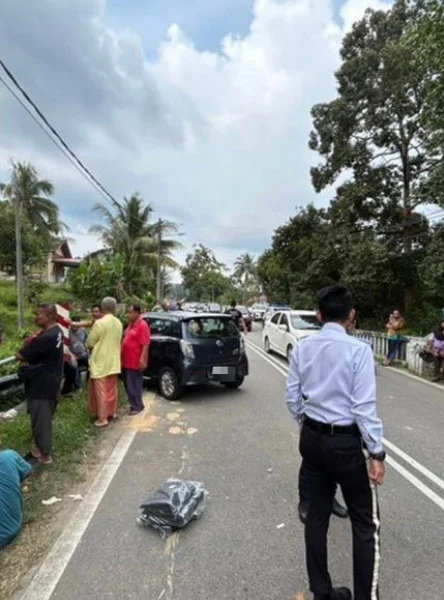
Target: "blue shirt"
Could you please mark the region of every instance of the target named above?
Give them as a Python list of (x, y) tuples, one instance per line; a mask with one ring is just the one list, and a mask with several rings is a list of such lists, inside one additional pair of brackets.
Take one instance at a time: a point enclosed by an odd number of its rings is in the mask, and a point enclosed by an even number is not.
[(31, 466), (18, 454), (12, 450), (4, 450), (0, 452), (0, 548), (9, 543), (18, 533), (22, 525), (23, 510), (21, 490), (20, 487), (22, 482), (29, 474), (31, 470)]
[(290, 411), (298, 423), (302, 424), (304, 415), (319, 422), (343, 426), (357, 424), (368, 449), (372, 453), (377, 453), (383, 450), (382, 438), (383, 434), (381, 421), (378, 416), (376, 406), (376, 385), (374, 361), (372, 351), (369, 345), (347, 334), (342, 326), (328, 322), (319, 333), (301, 340), (295, 348), (291, 358), (287, 385), (286, 400)]

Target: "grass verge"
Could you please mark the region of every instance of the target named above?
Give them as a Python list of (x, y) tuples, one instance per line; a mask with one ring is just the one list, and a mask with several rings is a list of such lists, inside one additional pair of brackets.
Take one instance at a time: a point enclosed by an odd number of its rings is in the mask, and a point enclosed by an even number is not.
[[(54, 462), (51, 466), (40, 468), (36, 474), (28, 478), (23, 487), (24, 513), (24, 527), (12, 544), (0, 551), (0, 599), (10, 598), (23, 577), (54, 541), (62, 522), (77, 508), (76, 503), (68, 498), (68, 494), (78, 492), (81, 487), (86, 485), (90, 469), (101, 460), (97, 453), (100, 446), (98, 441), (118, 435), (117, 430), (97, 430), (93, 424), (93, 419), (86, 409), (86, 393), (82, 391), (72, 396), (62, 398), (58, 406), (54, 419)], [(31, 442), (29, 415), (21, 413), (12, 421), (0, 423), (0, 441), (3, 449), (9, 448), (25, 455), (29, 450)], [(42, 500), (53, 497), (62, 497), (63, 501), (50, 507), (42, 506)], [(125, 401), (125, 395), (121, 387), (120, 392), (120, 405)]]

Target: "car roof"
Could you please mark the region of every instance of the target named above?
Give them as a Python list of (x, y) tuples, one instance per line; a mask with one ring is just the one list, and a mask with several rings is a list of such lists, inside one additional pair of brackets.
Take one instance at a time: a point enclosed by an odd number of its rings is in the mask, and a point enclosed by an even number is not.
[(303, 316), (314, 316), (316, 315), (316, 311), (312, 310), (291, 310), (291, 314)]
[(143, 313), (142, 318), (153, 318), (168, 319), (178, 321), (184, 321), (199, 318), (220, 318), (222, 317), (228, 319), (233, 318), (229, 315), (226, 315), (222, 313), (213, 313), (201, 312), (199, 313), (183, 311), (160, 311), (156, 312), (149, 312)]

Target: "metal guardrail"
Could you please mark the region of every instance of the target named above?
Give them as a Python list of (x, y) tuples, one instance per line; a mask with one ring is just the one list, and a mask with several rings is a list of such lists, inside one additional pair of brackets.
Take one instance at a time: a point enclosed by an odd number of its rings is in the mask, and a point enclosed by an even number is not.
[[(6, 391), (10, 388), (17, 387), (18, 383), (19, 385), (18, 375), (14, 373), (1, 377), (0, 378), (0, 392)], [(14, 362), (16, 357), (12, 356), (13, 357), (8, 357), (0, 360), (0, 366), (6, 365)]]
[(11, 363), (15, 361), (15, 357), (13, 356), (12, 356), (0, 360), (0, 366)]

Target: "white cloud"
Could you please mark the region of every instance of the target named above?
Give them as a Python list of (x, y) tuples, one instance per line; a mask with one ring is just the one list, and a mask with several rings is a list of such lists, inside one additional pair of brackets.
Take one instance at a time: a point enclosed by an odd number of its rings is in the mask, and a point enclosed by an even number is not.
[[(148, 60), (140, 38), (132, 31), (120, 33), (107, 26), (105, 0), (78, 0), (74, 11), (70, 3), (53, 0), (40, 0), (30, 13), (27, 0), (17, 0), (2, 7), (3, 15), (0, 25), (0, 52), (29, 92), (100, 180), (118, 197), (139, 190), (161, 215), (181, 222), (187, 246), (201, 242), (212, 247), (219, 259), (231, 264), (236, 255), (249, 250), (257, 254), (268, 246), (273, 229), (293, 214), (295, 207), (327, 199), (314, 196), (308, 170), (318, 160), (308, 149), (308, 135), (311, 127), (310, 110), (313, 104), (331, 99), (335, 92), (334, 72), (339, 64), (338, 50), (343, 33), (371, 2), (349, 0), (341, 9), (344, 30), (335, 22), (331, 0), (256, 0), (249, 33), (240, 39), (227, 34), (219, 52), (198, 51), (177, 25), (171, 24), (155, 59)], [(2, 149), (0, 156), (0, 179), (5, 176), (7, 155), (35, 162), (44, 177), (53, 178), (64, 218), (76, 231), (97, 221), (90, 208), (100, 198), (58, 153), (17, 104), (0, 88), (0, 111), (10, 117), (0, 122)], [(76, 255), (94, 249), (94, 238), (84, 233), (72, 244)], [(371, 0), (372, 7), (386, 5), (378, 0)]]

